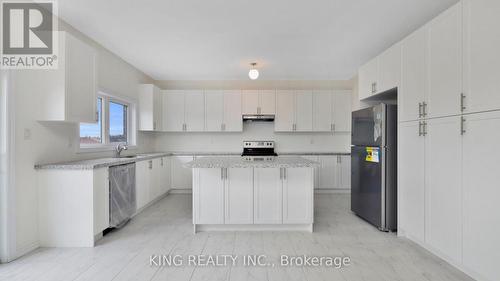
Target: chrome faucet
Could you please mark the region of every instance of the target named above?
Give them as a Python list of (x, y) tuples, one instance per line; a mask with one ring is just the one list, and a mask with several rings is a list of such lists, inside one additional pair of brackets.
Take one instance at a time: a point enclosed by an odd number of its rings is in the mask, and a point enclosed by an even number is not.
[(128, 148), (128, 147), (126, 143), (120, 143), (116, 146), (115, 151), (115, 156), (116, 158), (120, 158), (120, 155), (123, 150), (127, 150)]

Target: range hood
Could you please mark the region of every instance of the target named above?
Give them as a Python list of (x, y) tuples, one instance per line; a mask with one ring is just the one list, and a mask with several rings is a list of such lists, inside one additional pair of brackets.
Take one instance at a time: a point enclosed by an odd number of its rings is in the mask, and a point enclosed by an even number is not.
[(252, 114), (248, 115), (243, 115), (243, 121), (254, 122), (254, 121), (261, 122), (273, 122), (275, 119), (275, 115), (267, 114)]

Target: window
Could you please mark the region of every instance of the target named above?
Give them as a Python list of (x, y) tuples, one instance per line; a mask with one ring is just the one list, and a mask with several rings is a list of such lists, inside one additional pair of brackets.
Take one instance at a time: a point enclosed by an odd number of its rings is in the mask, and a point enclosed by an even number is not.
[(125, 143), (129, 144), (133, 143), (131, 133), (131, 118), (134, 107), (133, 104), (101, 93), (97, 99), (98, 122), (92, 124), (82, 123), (80, 125), (79, 135), (80, 139), (80, 148), (86, 148), (113, 147), (118, 143)]
[(103, 143), (102, 122), (102, 98), (98, 96), (97, 101), (98, 122), (94, 124), (80, 123), (80, 144), (85, 145), (94, 145)]

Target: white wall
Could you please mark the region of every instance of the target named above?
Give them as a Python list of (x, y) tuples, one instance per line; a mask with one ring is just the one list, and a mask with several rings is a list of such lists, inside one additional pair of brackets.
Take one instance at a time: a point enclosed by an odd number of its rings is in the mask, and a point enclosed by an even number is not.
[[(16, 242), (15, 240), (16, 250), (15, 256), (19, 256), (37, 247), (38, 242), (37, 200), (38, 196), (36, 172), (33, 167), (37, 163), (43, 163), (101, 157), (111, 155), (112, 151), (101, 153), (77, 153), (78, 131), (78, 125), (74, 124), (52, 123), (41, 123), (35, 120), (34, 112), (39, 100), (44, 98), (44, 93), (32, 93), (22, 90), (29, 81), (17, 81), (13, 78), (12, 85), (14, 89), (11, 96), (15, 99), (15, 111), (14, 116), (15, 128), (15, 153), (14, 178), (15, 194)], [(63, 22), (58, 27), (71, 33), (95, 47), (98, 53), (98, 86), (113, 94), (137, 100), (137, 84), (142, 83), (152, 83), (152, 79), (118, 57)], [(138, 151), (151, 151), (154, 146), (153, 138), (148, 135), (139, 133), (137, 137)], [(31, 136), (25, 139), (26, 130), (31, 131)]]
[[(244, 122), (243, 133), (156, 133), (156, 150), (163, 151), (188, 152), (230, 152), (241, 153), (243, 140), (276, 140), (276, 151), (281, 152), (350, 152), (350, 133), (344, 133), (274, 133), (274, 123), (260, 122)], [(327, 89), (352, 90), (353, 81), (315, 81), (287, 80), (273, 81), (259, 80), (255, 81), (245, 80), (235, 80), (233, 81), (157, 81), (158, 85), (163, 89), (279, 89)]]

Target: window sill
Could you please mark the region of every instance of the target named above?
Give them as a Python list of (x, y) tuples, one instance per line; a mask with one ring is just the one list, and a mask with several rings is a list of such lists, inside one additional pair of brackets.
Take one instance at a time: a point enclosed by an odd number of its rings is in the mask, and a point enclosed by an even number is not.
[[(88, 146), (78, 147), (76, 152), (77, 154), (86, 153), (91, 153), (104, 152), (113, 151), (117, 148), (116, 147), (115, 145), (99, 145), (95, 146)], [(129, 147), (128, 145), (128, 150), (137, 150), (137, 145), (130, 145)]]

